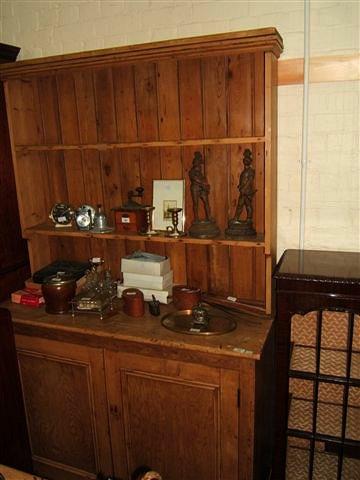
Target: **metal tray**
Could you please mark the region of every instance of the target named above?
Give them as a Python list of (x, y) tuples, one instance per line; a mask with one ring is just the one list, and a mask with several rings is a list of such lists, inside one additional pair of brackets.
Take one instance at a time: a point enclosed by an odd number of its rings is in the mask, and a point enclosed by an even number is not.
[(211, 308), (207, 310), (209, 317), (209, 321), (207, 327), (200, 327), (196, 325), (194, 327), (194, 317), (191, 310), (181, 310), (167, 314), (162, 318), (161, 322), (164, 327), (175, 332), (194, 335), (219, 335), (231, 332), (235, 329), (237, 325), (236, 321), (233, 317), (222, 312), (219, 312)]

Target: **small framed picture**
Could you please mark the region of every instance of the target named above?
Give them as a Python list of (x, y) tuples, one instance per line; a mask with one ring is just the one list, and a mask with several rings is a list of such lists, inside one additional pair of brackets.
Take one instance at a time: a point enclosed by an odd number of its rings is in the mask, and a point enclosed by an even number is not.
[(183, 210), (178, 214), (179, 224), (179, 229), (183, 230), (185, 217), (184, 214), (184, 196), (185, 180), (153, 180), (153, 206), (155, 207), (153, 219), (153, 229), (158, 230), (166, 230), (167, 226), (172, 226), (172, 216), (168, 209), (172, 208), (182, 208)]

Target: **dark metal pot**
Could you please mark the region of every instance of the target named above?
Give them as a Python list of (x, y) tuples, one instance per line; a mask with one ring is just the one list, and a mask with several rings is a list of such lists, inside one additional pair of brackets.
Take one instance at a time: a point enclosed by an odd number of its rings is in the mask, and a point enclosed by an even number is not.
[(60, 314), (67, 313), (70, 308), (70, 301), (74, 298), (76, 291), (76, 281), (73, 277), (66, 274), (57, 273), (57, 274), (46, 278), (42, 286), (42, 290), (45, 301), (45, 309), (47, 313), (54, 314)]

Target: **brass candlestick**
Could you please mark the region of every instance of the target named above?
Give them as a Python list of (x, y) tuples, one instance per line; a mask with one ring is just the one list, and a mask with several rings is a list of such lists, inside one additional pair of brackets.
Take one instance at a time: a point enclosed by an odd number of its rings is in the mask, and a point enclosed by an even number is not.
[(185, 232), (178, 230), (179, 218), (179, 214), (182, 210), (183, 209), (178, 207), (176, 208), (170, 208), (167, 210), (171, 213), (173, 225), (167, 227), (167, 232), (165, 235), (169, 237), (178, 237), (186, 235)]
[(146, 224), (147, 226), (145, 231), (138, 232), (141, 234), (139, 235), (148, 236), (152, 236), (157, 235), (160, 233), (152, 229), (152, 213), (156, 207), (152, 206), (144, 206), (143, 209), (146, 213)]

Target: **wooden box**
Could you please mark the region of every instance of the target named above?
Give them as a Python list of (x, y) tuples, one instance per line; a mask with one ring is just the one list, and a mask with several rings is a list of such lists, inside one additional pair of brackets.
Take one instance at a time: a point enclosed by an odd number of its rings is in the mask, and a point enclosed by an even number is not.
[(146, 230), (146, 212), (143, 210), (124, 210), (120, 209), (114, 211), (115, 215), (115, 228), (117, 232), (124, 233), (137, 233), (143, 230)]

